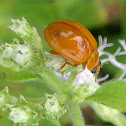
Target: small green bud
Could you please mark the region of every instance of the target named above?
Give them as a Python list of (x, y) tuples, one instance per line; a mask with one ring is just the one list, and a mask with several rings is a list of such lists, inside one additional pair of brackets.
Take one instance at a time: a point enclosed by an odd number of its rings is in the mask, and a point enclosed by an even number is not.
[(8, 88), (7, 87), (1, 91), (0, 92), (0, 115), (3, 115), (6, 109), (7, 109), (6, 104), (7, 104), (9, 99), (8, 98)]
[(1, 91), (0, 92), (0, 115), (2, 115), (6, 112), (7, 108), (8, 103), (9, 104), (13, 104), (17, 102), (17, 99), (14, 97), (9, 95), (8, 90), (9, 92), (8, 87), (4, 87), (6, 88)]
[(46, 100), (44, 104), (43, 110), (45, 118), (54, 120), (58, 120), (66, 111), (66, 110), (63, 105), (57, 98), (55, 95), (52, 95), (46, 94)]
[(42, 106), (37, 106), (26, 101), (24, 97), (22, 96), (21, 95), (19, 103), (16, 104), (18, 105), (15, 105), (11, 106), (13, 105), (8, 105), (9, 109), (10, 109), (9, 118), (11, 120), (15, 123), (13, 124), (24, 124), (32, 126), (38, 126), (39, 123), (38, 123), (41, 118), (40, 118), (42, 115)]
[(99, 87), (99, 85), (98, 84), (94, 84), (90, 85), (88, 84), (85, 84), (81, 85), (73, 86), (72, 89), (74, 95), (73, 96), (73, 100), (78, 103), (80, 103), (84, 102), (85, 98), (95, 93), (95, 92)]
[(77, 102), (78, 103), (80, 103), (84, 101), (86, 97), (87, 97), (95, 93), (96, 90), (100, 87), (96, 81), (95, 80), (95, 76), (90, 72), (92, 71), (89, 71), (86, 67), (86, 69), (79, 72), (78, 73), (75, 78), (73, 82), (73, 88), (72, 86), (73, 96), (73, 100)]
[(42, 51), (38, 50), (27, 44), (9, 44), (5, 43), (4, 45), (0, 46), (0, 65), (4, 67), (9, 68), (15, 71), (28, 70), (34, 72), (41, 72), (43, 69), (45, 64), (44, 63), (44, 57), (41, 52)]
[(32, 28), (29, 24), (24, 17), (22, 17), (22, 21), (18, 19), (17, 20), (11, 19), (11, 20), (13, 24), (10, 26), (8, 27), (12, 30), (15, 31), (16, 34), (22, 39), (25, 44), (27, 43), (38, 49), (42, 49), (42, 45), (41, 40), (38, 33), (37, 32), (36, 28), (34, 27)]

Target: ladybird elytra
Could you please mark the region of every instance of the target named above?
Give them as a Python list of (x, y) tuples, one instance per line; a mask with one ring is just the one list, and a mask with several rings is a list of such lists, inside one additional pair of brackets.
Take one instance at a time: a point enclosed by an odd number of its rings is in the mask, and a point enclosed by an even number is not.
[(78, 32), (80, 32), (84, 35), (86, 36), (84, 37), (88, 37), (87, 38), (91, 43), (94, 49), (95, 48), (97, 47), (97, 43), (95, 39), (91, 33), (90, 33), (88, 29), (85, 28), (85, 27), (78, 23), (73, 21), (67, 20), (58, 20), (60, 21), (55, 21), (56, 24), (56, 22), (59, 23), (57, 22), (62, 23), (72, 26), (70, 27), (73, 27), (78, 30), (80, 31)]
[(80, 24), (73, 21), (65, 20), (59, 20), (61, 21), (56, 21), (50, 24), (46, 27), (44, 32), (45, 38), (50, 47), (54, 50), (52, 51), (60, 55), (66, 59), (66, 60), (71, 62), (76, 65), (82, 64), (84, 69), (87, 64), (88, 69), (91, 70), (98, 64), (99, 60), (98, 55), (99, 55), (96, 48), (97, 47), (97, 43), (95, 39), (91, 33), (84, 27)]

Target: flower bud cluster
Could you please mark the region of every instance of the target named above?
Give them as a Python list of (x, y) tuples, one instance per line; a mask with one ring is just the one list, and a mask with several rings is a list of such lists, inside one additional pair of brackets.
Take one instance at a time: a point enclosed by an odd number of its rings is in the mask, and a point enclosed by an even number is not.
[(46, 94), (46, 101), (44, 103), (43, 111), (44, 109), (43, 113), (44, 111), (44, 116), (49, 119), (56, 120), (60, 118), (61, 118), (61, 116), (66, 112), (66, 108), (65, 110), (63, 103), (59, 102), (59, 101), (56, 96), (56, 95), (57, 94), (53, 95)]
[(95, 93), (96, 90), (100, 87), (96, 81), (95, 80), (95, 76), (90, 72), (92, 71), (90, 71), (86, 68), (85, 70), (81, 70), (80, 73), (79, 71), (75, 78), (73, 82), (72, 88), (73, 96), (73, 100), (79, 103), (83, 102), (85, 99), (87, 97)]
[(6, 43), (1, 45), (0, 48), (0, 64), (1, 66), (9, 68), (15, 71), (27, 70), (31, 72), (38, 72), (38, 73), (43, 71), (45, 64), (45, 56), (43, 53), (41, 40), (37, 31), (33, 26), (33, 29), (23, 17), (21, 22), (19, 19), (15, 20), (12, 19), (12, 21), (13, 25), (11, 26), (10, 27), (11, 30), (15, 31), (15, 32), (19, 37), (21, 39), (14, 39), (13, 43), (11, 44)]
[(15, 32), (19, 37), (20, 38), (23, 40), (23, 43), (28, 43), (34, 47), (38, 49), (42, 49), (41, 38), (40, 40), (39, 34), (38, 34), (36, 29), (35, 27), (31, 27), (24, 17), (23, 16), (22, 21), (18, 19), (17, 20), (11, 19), (11, 20), (13, 24), (10, 26), (8, 27)]
[(7, 112), (9, 109), (9, 114), (8, 118), (14, 122), (14, 124), (20, 124), (24, 125), (37, 126), (39, 125), (39, 121), (44, 118), (51, 120), (53, 120), (58, 121), (61, 117), (66, 111), (62, 103), (57, 99), (56, 94), (52, 95), (46, 94), (46, 96), (45, 100), (41, 101), (42, 102), (35, 100), (37, 101), (27, 100), (23, 97), (25, 96), (20, 96), (20, 98), (17, 98), (13, 96), (9, 95), (7, 86), (6, 88), (1, 91), (0, 92), (0, 113), (2, 117), (6, 111)]
[(32, 71), (34, 72), (38, 70), (38, 71), (42, 70), (43, 66), (44, 66), (43, 59), (41, 56), (40, 51), (27, 44), (11, 44), (5, 43), (4, 45), (0, 46), (0, 65), (4, 67), (9, 68), (15, 71), (27, 70)]
[(33, 125), (37, 125), (35, 126), (39, 125), (39, 121), (42, 117), (43, 111), (43, 107), (41, 105), (34, 103), (34, 104), (30, 102), (27, 102), (23, 96), (20, 96), (20, 98), (18, 102), (14, 105), (8, 105), (8, 106), (10, 110), (9, 117), (7, 117), (15, 123), (13, 124), (22, 124)]

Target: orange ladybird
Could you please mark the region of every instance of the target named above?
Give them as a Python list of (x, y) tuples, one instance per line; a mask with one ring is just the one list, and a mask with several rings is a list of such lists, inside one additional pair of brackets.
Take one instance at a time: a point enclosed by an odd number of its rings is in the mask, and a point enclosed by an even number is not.
[(56, 21), (50, 24), (45, 28), (45, 33), (44, 31), (45, 37), (45, 38), (47, 42), (53, 50), (53, 53), (58, 54), (66, 59), (66, 61), (71, 62), (76, 66), (81, 64), (83, 65), (83, 69), (85, 69), (86, 64), (88, 66), (86, 67), (94, 73), (96, 73), (98, 72), (101, 65), (99, 61), (99, 54), (96, 47), (97, 47), (97, 43), (95, 39), (91, 33), (84, 27), (80, 24), (73, 21), (67, 20), (58, 20), (60, 21)]

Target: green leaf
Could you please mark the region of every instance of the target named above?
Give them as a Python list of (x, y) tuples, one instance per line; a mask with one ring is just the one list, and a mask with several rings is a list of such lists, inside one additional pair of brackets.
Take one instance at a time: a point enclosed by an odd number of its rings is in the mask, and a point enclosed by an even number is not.
[(101, 86), (101, 88), (100, 88), (91, 96), (86, 98), (86, 100), (92, 100), (96, 102), (101, 103), (116, 109), (124, 111), (126, 110), (126, 81), (110, 81), (112, 82), (108, 82)]
[(2, 72), (5, 79), (9, 80), (10, 81), (23, 81), (34, 80), (38, 78), (40, 77), (27, 71), (23, 71), (17, 72), (13, 71), (8, 68), (4, 68), (0, 66), (0, 72)]

